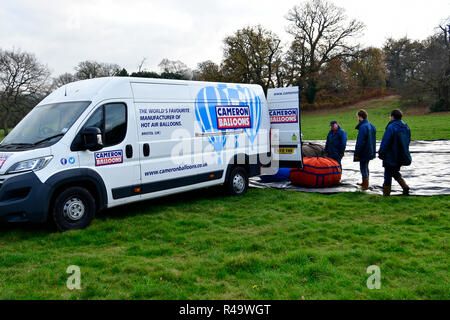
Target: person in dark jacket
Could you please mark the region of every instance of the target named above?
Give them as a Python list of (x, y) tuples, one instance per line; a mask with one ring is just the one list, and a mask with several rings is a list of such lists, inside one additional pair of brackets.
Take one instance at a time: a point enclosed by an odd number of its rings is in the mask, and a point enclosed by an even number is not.
[(330, 158), (337, 161), (341, 166), (341, 161), (344, 155), (346, 149), (347, 141), (347, 135), (345, 131), (339, 125), (337, 121), (332, 121), (330, 124), (331, 129), (327, 137), (325, 149), (325, 155)]
[(357, 114), (358, 119), (360, 123), (355, 127), (359, 132), (355, 148), (354, 161), (356, 162), (360, 162), (360, 169), (362, 177), (362, 183), (357, 185), (360, 185), (362, 190), (369, 190), (369, 162), (376, 158), (376, 130), (375, 126), (368, 121), (368, 113), (364, 110), (360, 110)]
[(385, 169), (383, 191), (384, 196), (390, 196), (392, 183), (392, 177), (399, 183), (403, 190), (403, 195), (409, 195), (410, 189), (402, 177), (400, 173), (401, 166), (408, 166), (411, 164), (412, 160), (409, 150), (411, 135), (410, 129), (406, 123), (401, 120), (403, 116), (401, 110), (394, 110), (391, 114), (391, 120), (386, 128), (380, 147), (379, 154), (379, 158), (383, 160), (383, 165)]

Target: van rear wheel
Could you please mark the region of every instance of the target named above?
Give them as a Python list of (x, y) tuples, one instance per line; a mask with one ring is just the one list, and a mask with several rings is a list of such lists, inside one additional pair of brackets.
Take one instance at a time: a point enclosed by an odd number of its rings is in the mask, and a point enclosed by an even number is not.
[(83, 229), (89, 226), (95, 215), (96, 207), (94, 198), (87, 189), (79, 187), (70, 187), (62, 192), (56, 197), (52, 213), (54, 223), (59, 231), (65, 231), (79, 229)]
[(239, 196), (246, 193), (248, 189), (249, 181), (248, 174), (246, 170), (244, 168), (240, 167), (237, 167), (233, 168), (225, 184), (226, 192), (232, 196)]

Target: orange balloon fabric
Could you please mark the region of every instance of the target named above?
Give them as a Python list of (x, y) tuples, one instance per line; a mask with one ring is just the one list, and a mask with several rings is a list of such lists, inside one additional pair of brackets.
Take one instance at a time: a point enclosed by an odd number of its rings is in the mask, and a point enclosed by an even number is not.
[(294, 184), (301, 187), (322, 188), (331, 187), (340, 184), (342, 173), (342, 167), (335, 160), (328, 158), (317, 157), (313, 158), (303, 158), (304, 168), (302, 169), (292, 169), (290, 173), (290, 181)]

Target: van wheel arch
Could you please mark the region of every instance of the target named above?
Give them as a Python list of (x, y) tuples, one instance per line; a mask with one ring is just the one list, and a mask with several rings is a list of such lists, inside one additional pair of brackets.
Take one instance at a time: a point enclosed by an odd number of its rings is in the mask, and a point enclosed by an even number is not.
[(108, 199), (107, 196), (106, 188), (102, 179), (98, 173), (89, 169), (71, 169), (73, 170), (64, 171), (56, 174), (47, 180), (45, 184), (49, 185), (51, 189), (49, 193), (48, 212), (51, 212), (52, 208), (57, 197), (68, 188), (77, 187), (84, 188), (91, 194), (95, 201), (96, 207), (98, 211), (106, 208)]
[(236, 154), (230, 161), (227, 167), (225, 178), (225, 182), (227, 182), (231, 173), (234, 168), (238, 167), (242, 167), (246, 171), (249, 178), (252, 177), (261, 175), (261, 164), (258, 159), (259, 155), (255, 155), (254, 154), (255, 158), (250, 158), (250, 156), (246, 154)]
[[(249, 176), (250, 172), (249, 157), (247, 154), (237, 154), (231, 159), (227, 167), (227, 169), (225, 177), (225, 182), (227, 182), (233, 169), (237, 167), (241, 167), (246, 170), (246, 171)], [(238, 163), (238, 161), (242, 161), (242, 159), (246, 159), (244, 163)]]
[(97, 208), (101, 208), (105, 207), (101, 203), (100, 195), (96, 187), (92, 181), (86, 180), (75, 181), (77, 182), (66, 183), (59, 186), (54, 190), (50, 199), (50, 208), (54, 204), (55, 200), (58, 196), (60, 194), (66, 190), (73, 187), (78, 187), (86, 189), (92, 196), (94, 198), (96, 205)]

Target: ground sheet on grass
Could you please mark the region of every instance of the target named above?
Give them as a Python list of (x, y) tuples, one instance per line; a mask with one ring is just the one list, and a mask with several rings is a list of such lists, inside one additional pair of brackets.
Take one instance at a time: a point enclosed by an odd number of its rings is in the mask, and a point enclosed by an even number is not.
[[(418, 196), (450, 195), (450, 140), (442, 141), (415, 141), (411, 142), (410, 150), (413, 161), (411, 166), (407, 167), (402, 167), (401, 173), (404, 178), (411, 189), (411, 195)], [(259, 177), (250, 179), (250, 186), (257, 188), (270, 188), (296, 190), (302, 192), (309, 192), (327, 194), (331, 194), (345, 192), (355, 192), (359, 190), (357, 183), (361, 181), (361, 176), (359, 168), (359, 163), (353, 161), (353, 157), (356, 141), (348, 141), (346, 155), (342, 161), (343, 173), (340, 185), (332, 188), (304, 188), (298, 187), (289, 182), (262, 183)], [(370, 162), (369, 168), (370, 172), (370, 190), (366, 193), (377, 194), (383, 194), (384, 169), (381, 160), (378, 158)], [(402, 193), (401, 188), (395, 180), (393, 180), (392, 187), (392, 195), (398, 195)], [(325, 145), (325, 141), (306, 141), (309, 142)], [(377, 151), (380, 143), (378, 140), (377, 145)]]

